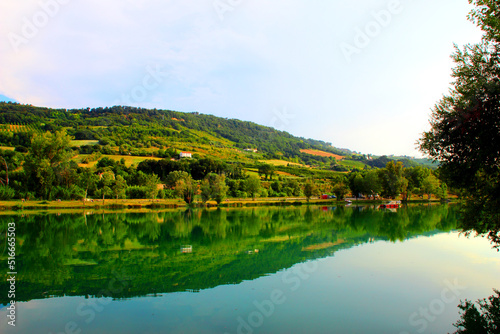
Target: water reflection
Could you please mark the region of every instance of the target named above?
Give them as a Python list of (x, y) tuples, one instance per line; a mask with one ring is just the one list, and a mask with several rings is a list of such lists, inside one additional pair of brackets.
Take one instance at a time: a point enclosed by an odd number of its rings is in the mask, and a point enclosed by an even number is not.
[[(90, 213), (0, 216), (0, 249), (4, 249), (0, 259), (4, 264), (7, 256), (4, 246), (8, 221), (15, 221), (17, 226), (17, 302), (53, 296), (104, 296), (116, 298), (126, 298), (179, 291), (194, 291), (256, 278), (307, 260), (331, 255), (338, 250), (377, 240), (395, 241), (455, 229), (458, 213), (452, 206), (412, 206), (392, 212), (369, 207), (306, 207), (276, 207), (152, 212), (148, 213), (132, 213), (120, 212), (104, 214)], [(3, 292), (7, 287), (5, 278), (0, 285)], [(1, 295), (0, 303), (7, 304), (6, 296)]]

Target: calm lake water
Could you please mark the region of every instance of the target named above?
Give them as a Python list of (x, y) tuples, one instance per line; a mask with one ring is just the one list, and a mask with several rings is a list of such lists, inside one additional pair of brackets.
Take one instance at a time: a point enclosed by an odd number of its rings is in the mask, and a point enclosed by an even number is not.
[[(457, 305), (461, 299), (477, 300), (493, 294), (493, 288), (500, 288), (500, 255), (485, 238), (467, 238), (456, 232), (457, 212), (455, 207), (421, 205), (390, 211), (367, 207), (274, 207), (132, 213), (81, 212), (77, 214), (0, 216), (1, 263), (5, 279), (0, 284), (0, 333), (254, 333), (446, 333), (454, 331), (453, 323), (459, 318)], [(16, 222), (17, 243), (16, 247), (15, 328), (8, 324), (9, 288), (5, 237), (9, 222)]]

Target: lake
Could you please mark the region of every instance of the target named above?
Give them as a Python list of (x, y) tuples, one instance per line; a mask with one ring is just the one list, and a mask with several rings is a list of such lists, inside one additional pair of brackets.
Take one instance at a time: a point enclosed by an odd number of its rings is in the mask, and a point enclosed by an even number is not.
[[(0, 284), (0, 333), (223, 333), (446, 333), (454, 331), (453, 323), (459, 318), (458, 303), (464, 299), (476, 300), (493, 294), (493, 288), (500, 288), (500, 255), (484, 237), (465, 237), (456, 230), (458, 215), (457, 207), (444, 205), (414, 205), (395, 210), (382, 210), (372, 206), (314, 206), (204, 209), (137, 212), (101, 212), (88, 210), (65, 214), (25, 214), (0, 216), (0, 242), (2, 269), (5, 277)], [(9, 324), (10, 281), (6, 232), (13, 221), (17, 238), (15, 256), (15, 328)]]

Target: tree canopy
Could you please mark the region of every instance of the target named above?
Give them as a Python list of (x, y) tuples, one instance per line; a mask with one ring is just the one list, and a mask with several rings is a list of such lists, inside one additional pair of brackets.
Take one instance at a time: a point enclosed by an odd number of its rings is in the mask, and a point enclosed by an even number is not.
[(452, 75), (454, 79), (450, 93), (442, 98), (433, 108), (431, 122), (431, 130), (424, 133), (420, 141), (420, 149), (434, 159), (440, 162), (440, 174), (450, 186), (466, 190), (468, 198), (463, 224), (466, 230), (474, 229), (479, 233), (489, 232), (490, 238), (498, 245), (500, 238), (500, 36), (500, 8), (497, 1), (485, 0), (468, 0), (477, 7), (469, 14), (469, 20), (475, 23), (485, 32), (481, 43), (474, 45), (467, 45), (460, 49), (457, 45), (452, 57), (455, 63)]

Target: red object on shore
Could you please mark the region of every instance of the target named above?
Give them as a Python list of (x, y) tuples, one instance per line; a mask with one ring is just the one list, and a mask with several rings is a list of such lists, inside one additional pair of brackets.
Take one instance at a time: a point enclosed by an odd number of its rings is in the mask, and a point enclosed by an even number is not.
[(380, 208), (399, 208), (400, 206), (400, 201), (391, 201), (391, 202), (384, 204), (382, 204), (381, 203)]

